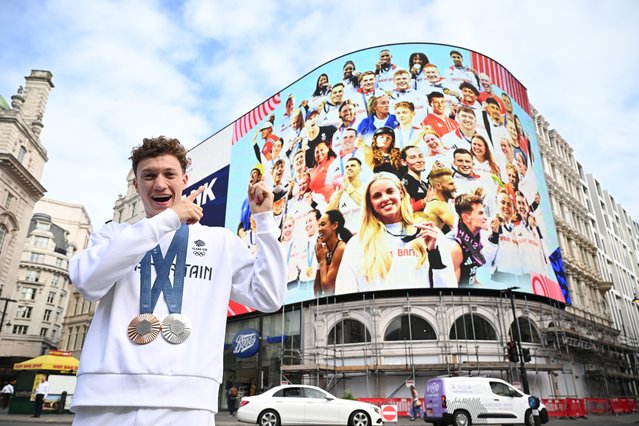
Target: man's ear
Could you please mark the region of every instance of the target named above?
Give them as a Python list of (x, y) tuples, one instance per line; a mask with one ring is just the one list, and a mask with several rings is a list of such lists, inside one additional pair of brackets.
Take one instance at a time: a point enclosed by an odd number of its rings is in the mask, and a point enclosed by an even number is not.
[(138, 193), (139, 195), (138, 182), (137, 178), (134, 178), (133, 183), (134, 187), (136, 191), (136, 193)]

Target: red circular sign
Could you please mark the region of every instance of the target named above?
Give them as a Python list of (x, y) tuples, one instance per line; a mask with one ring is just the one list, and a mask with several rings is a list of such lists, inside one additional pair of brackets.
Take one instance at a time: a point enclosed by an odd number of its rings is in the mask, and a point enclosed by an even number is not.
[(397, 407), (394, 405), (385, 405), (383, 406), (382, 407), (382, 417), (384, 421), (397, 421)]

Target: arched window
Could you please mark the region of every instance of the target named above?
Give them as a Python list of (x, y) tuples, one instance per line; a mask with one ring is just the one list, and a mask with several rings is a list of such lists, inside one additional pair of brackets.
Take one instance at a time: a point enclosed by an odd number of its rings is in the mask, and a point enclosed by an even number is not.
[(491, 324), (484, 318), (478, 315), (465, 314), (457, 319), (451, 329), (449, 335), (451, 340), (497, 340), (497, 335), (495, 330)]
[(360, 343), (371, 342), (371, 336), (364, 324), (359, 321), (351, 319), (346, 319), (339, 322), (330, 330), (328, 337), (328, 344), (341, 344)]
[(415, 315), (403, 315), (393, 319), (387, 328), (384, 337), (385, 341), (425, 340), (436, 340), (436, 334), (432, 326), (424, 319)]
[[(541, 340), (537, 327), (528, 318), (520, 317), (516, 319), (519, 324), (519, 328), (521, 331), (521, 342), (535, 343), (540, 344)], [(518, 333), (517, 324), (513, 321), (510, 326), (509, 335), (510, 340), (515, 340)]]

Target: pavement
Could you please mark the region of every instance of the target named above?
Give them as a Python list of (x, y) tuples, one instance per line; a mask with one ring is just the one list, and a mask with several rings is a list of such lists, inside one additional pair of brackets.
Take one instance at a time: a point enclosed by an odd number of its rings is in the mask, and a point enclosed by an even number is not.
[[(598, 426), (627, 425), (632, 425), (639, 424), (639, 413), (615, 416), (611, 415), (592, 415), (585, 418), (569, 418), (559, 419), (551, 418), (547, 425), (552, 426), (585, 426), (589, 425)], [(0, 410), (0, 425), (19, 424), (49, 424), (70, 425), (74, 419), (74, 414), (47, 414), (35, 419), (28, 414), (8, 414), (6, 410)], [(247, 424), (238, 422), (236, 418), (229, 415), (227, 411), (216, 414), (216, 426), (232, 426), (245, 425)], [(408, 417), (400, 417), (398, 423), (388, 423), (389, 426), (397, 425), (406, 426), (414, 426), (426, 424), (418, 420), (411, 422)]]

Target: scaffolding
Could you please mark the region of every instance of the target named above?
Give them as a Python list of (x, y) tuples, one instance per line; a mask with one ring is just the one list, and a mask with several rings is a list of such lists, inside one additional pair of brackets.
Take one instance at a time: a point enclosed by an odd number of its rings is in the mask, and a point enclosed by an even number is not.
[[(474, 294), (468, 291), (441, 290), (436, 293), (413, 291), (402, 296), (375, 298), (375, 293), (361, 294), (361, 299), (323, 298), (299, 307), (306, 314), (299, 317), (302, 334), (311, 332), (312, 336), (301, 336), (299, 348), (283, 348), (281, 367), (281, 380), (318, 385), (330, 391), (351, 378), (365, 378), (368, 397), (390, 397), (382, 385), (386, 377), (395, 376), (403, 380), (442, 375), (497, 375), (514, 382), (518, 381), (516, 365), (509, 361), (505, 351), (506, 344), (513, 336), (512, 326), (527, 324), (522, 334), (540, 337), (522, 343), (531, 351), (532, 360), (527, 367), (535, 385), (540, 385), (545, 374), (548, 378), (549, 388), (556, 389), (551, 378), (561, 373), (563, 377), (571, 375), (569, 366), (576, 351), (565, 323), (574, 324), (575, 318), (567, 319), (568, 314), (561, 305), (519, 296), (516, 305), (517, 318), (513, 318), (508, 298)], [(386, 309), (408, 316), (408, 337), (402, 341), (385, 341), (381, 316)], [(413, 317), (417, 309), (430, 311), (436, 336), (434, 340), (414, 340)], [(361, 342), (343, 344), (347, 340), (345, 322), (355, 317), (366, 317), (366, 331)], [(480, 325), (485, 319), (495, 327), (495, 340), (486, 340), (477, 335)], [(592, 321), (588, 330), (599, 330), (600, 335), (613, 330)], [(572, 393), (578, 393), (573, 379), (571, 386)], [(436, 358), (436, 361), (423, 361), (427, 358)], [(326, 337), (333, 332), (332, 341)]]

